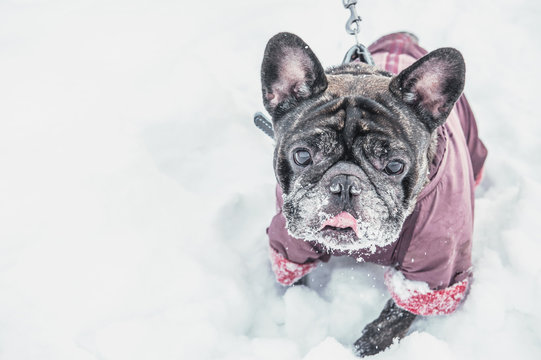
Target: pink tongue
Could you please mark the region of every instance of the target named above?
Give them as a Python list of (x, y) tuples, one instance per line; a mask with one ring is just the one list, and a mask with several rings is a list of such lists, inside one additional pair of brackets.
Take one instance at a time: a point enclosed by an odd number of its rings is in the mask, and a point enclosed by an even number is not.
[(359, 236), (357, 222), (355, 218), (349, 213), (344, 211), (337, 215), (327, 220), (322, 224), (322, 229), (326, 226), (330, 226), (338, 228), (351, 228), (356, 234), (358, 238)]

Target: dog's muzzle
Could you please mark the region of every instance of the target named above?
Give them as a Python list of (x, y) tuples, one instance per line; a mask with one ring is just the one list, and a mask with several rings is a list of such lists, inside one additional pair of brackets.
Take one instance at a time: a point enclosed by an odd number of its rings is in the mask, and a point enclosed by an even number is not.
[(341, 197), (339, 201), (341, 205), (345, 208), (351, 201), (352, 197), (360, 195), (361, 191), (361, 182), (359, 178), (353, 175), (339, 174), (332, 178), (329, 188), (330, 192), (335, 196)]

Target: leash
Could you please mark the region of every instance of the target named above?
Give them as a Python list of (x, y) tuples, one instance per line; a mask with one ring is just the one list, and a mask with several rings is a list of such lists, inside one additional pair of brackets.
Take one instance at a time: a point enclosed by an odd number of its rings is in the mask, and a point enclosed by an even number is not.
[(350, 11), (350, 16), (345, 25), (346, 31), (349, 35), (354, 35), (355, 39), (355, 45), (348, 50), (343, 60), (342, 64), (346, 64), (358, 59), (360, 61), (370, 65), (375, 65), (371, 55), (367, 48), (362, 44), (358, 41), (358, 35), (360, 31), (360, 22), (362, 21), (361, 17), (357, 13), (356, 8), (357, 0), (342, 0), (344, 8)]
[[(357, 60), (373, 66), (375, 64), (369, 51), (364, 45), (359, 42), (358, 35), (360, 32), (360, 23), (362, 20), (356, 10), (357, 0), (342, 0), (344, 8), (350, 11), (350, 16), (347, 21), (345, 27), (347, 34), (355, 36), (355, 45), (347, 51), (341, 64), (346, 64)], [(271, 121), (261, 112), (256, 112), (254, 115), (254, 124), (268, 136), (274, 140), (274, 133)]]

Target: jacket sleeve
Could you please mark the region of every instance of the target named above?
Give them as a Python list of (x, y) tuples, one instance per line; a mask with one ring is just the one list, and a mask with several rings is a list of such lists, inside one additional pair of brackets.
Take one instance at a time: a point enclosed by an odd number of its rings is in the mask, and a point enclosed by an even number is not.
[(469, 287), (469, 278), (465, 279), (445, 288), (435, 290), (430, 288), (426, 282), (407, 280), (404, 274), (391, 268), (385, 274), (385, 284), (389, 290), (394, 301), (401, 308), (415, 314), (424, 316), (449, 314), (454, 312), (465, 297)]

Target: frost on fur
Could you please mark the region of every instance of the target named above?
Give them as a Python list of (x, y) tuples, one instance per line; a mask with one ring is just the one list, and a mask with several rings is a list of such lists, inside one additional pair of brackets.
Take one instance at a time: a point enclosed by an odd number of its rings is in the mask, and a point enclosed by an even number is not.
[(321, 226), (337, 215), (324, 211), (329, 200), (325, 189), (319, 188), (315, 185), (304, 186), (297, 182), (289, 195), (283, 194), (283, 209), (286, 220), (286, 225), (289, 235), (319, 244), (325, 248), (328, 252), (339, 251), (352, 254), (361, 250), (370, 253), (374, 253), (378, 247), (383, 247), (392, 243), (398, 238), (403, 223), (408, 213), (397, 211), (392, 214), (375, 192), (366, 191), (359, 195), (358, 201), (366, 206), (359, 208), (359, 215), (353, 237), (349, 234), (325, 234)]

